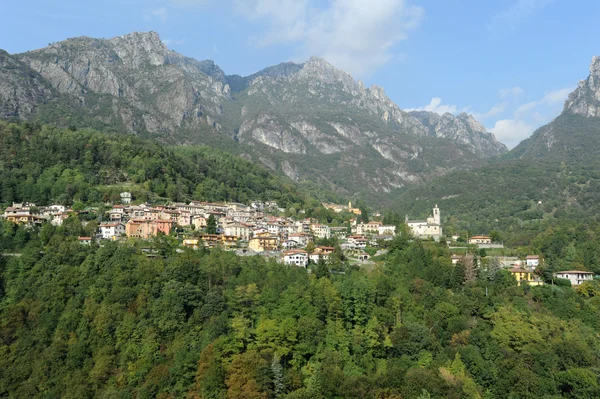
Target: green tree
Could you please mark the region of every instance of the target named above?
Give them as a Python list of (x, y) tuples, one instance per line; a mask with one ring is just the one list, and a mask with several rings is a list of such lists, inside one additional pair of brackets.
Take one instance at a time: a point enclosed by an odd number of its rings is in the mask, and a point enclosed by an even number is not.
[(207, 229), (206, 227), (207, 234), (216, 234), (217, 232), (217, 225), (216, 220), (213, 214), (210, 214), (207, 221)]

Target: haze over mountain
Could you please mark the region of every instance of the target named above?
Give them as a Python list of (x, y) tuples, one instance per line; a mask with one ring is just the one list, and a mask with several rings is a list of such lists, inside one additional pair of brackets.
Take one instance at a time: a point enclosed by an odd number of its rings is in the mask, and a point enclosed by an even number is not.
[(198, 61), (169, 50), (155, 32), (130, 34), (106, 40), (80, 37), (53, 44), (46, 48), (15, 55), (2, 54), (0, 104), (3, 118), (22, 118), (66, 125), (87, 126), (148, 136), (170, 144), (209, 144), (240, 154), (280, 171), (295, 180), (310, 179), (350, 197), (355, 193), (383, 198), (393, 190), (456, 170), (482, 165), (486, 158), (503, 154), (507, 148), (471, 116), (466, 114), (441, 116), (428, 112), (405, 112), (389, 99), (382, 88), (375, 86), (367, 87), (320, 58), (314, 57), (304, 64), (284, 63), (265, 69), (247, 77), (226, 74), (212, 61)]

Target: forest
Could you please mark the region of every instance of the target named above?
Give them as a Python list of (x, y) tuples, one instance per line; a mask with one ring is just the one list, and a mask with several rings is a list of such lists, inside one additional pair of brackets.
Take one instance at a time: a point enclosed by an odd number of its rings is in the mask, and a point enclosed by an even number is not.
[(130, 135), (111, 135), (87, 129), (81, 130), (62, 129), (46, 125), (6, 123), (0, 121), (0, 204), (25, 201), (45, 205), (53, 202), (69, 205), (77, 202), (91, 205), (119, 199), (119, 192), (130, 191), (138, 201), (188, 201), (192, 199), (208, 201), (230, 201), (248, 203), (253, 200), (277, 201), (283, 206), (314, 204), (315, 200), (297, 188), (292, 182), (248, 161), (208, 147), (165, 148), (155, 142)]
[[(344, 266), (345, 274), (331, 274), (323, 264), (311, 266), (310, 271), (257, 257), (238, 257), (222, 250), (177, 252), (174, 237), (160, 236), (150, 243), (160, 256), (148, 258), (135, 241), (85, 246), (76, 241), (83, 226), (74, 216), (61, 226), (27, 230), (3, 223), (0, 232), (0, 249), (7, 255), (17, 245), (22, 256), (0, 256), (0, 397), (31, 398), (371, 398), (600, 398), (599, 372), (600, 287), (595, 281), (576, 288), (560, 285), (518, 286), (508, 272), (491, 267), (476, 270), (460, 264), (453, 266), (446, 248), (435, 243), (409, 240), (406, 235), (396, 237), (386, 258), (372, 269)], [(561, 250), (568, 242), (552, 244)]]

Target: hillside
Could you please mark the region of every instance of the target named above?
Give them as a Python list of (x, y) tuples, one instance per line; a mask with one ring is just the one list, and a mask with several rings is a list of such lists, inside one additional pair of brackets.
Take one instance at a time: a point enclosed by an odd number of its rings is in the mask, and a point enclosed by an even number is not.
[(304, 64), (286, 63), (270, 67), (246, 77), (227, 75), (211, 60), (198, 61), (169, 50), (155, 32), (130, 34), (110, 39), (74, 38), (23, 54), (5, 55), (9, 68), (0, 66), (1, 72), (9, 82), (23, 82), (22, 90), (32, 95), (11, 97), (15, 87), (0, 87), (0, 100), (4, 118), (21, 118), (65, 126), (90, 127), (109, 132), (127, 132), (156, 139), (166, 144), (209, 145), (249, 158), (297, 181), (309, 180), (349, 198), (354, 196), (379, 202), (389, 200), (391, 192), (411, 184), (423, 182), (455, 170), (467, 169), (484, 164), (486, 158), (505, 153), (507, 149), (470, 116), (445, 114), (442, 118), (430, 113), (410, 114), (402, 110), (388, 98), (383, 89), (377, 86), (366, 88), (363, 84), (319, 58), (314, 57)]
[(131, 135), (114, 136), (90, 130), (74, 131), (47, 126), (22, 125), (0, 122), (0, 204), (27, 201), (42, 205), (54, 202), (69, 204), (75, 202), (98, 203), (119, 198), (119, 192), (126, 190), (132, 192), (139, 201), (154, 200), (188, 201), (192, 199), (211, 201), (235, 201), (248, 203), (256, 199), (279, 201), (282, 206), (305, 203), (311, 198), (300, 191), (294, 183), (248, 161), (217, 150), (204, 147), (191, 147), (183, 149), (167, 149), (154, 142)]
[(520, 287), (506, 271), (491, 271), (469, 278), (464, 268), (452, 265), (445, 247), (397, 239), (389, 259), (371, 273), (350, 269), (346, 275), (308, 274), (304, 268), (287, 266), (259, 257), (239, 257), (220, 250), (175, 252), (169, 240), (158, 240), (148, 245), (160, 247), (164, 257), (149, 259), (134, 244), (108, 242), (102, 245), (83, 246), (76, 241), (81, 226), (75, 219), (56, 229), (48, 224), (39, 234), (0, 226), (0, 249), (8, 239), (19, 240), (22, 257), (0, 257), (0, 396), (22, 398), (219, 398), (294, 399), (357, 398), (389, 399), (406, 398), (532, 398), (594, 398), (600, 396), (598, 377), (600, 312), (598, 283), (589, 283), (575, 289), (560, 286)]

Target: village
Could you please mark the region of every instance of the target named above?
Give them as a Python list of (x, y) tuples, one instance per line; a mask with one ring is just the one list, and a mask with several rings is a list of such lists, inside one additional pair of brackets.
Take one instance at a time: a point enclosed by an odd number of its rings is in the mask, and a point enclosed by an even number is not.
[[(310, 263), (327, 262), (337, 249), (330, 242), (337, 243), (345, 258), (357, 264), (368, 262), (374, 254), (386, 253), (386, 249), (378, 250), (382, 243), (393, 240), (397, 233), (395, 225), (386, 225), (379, 221), (358, 222), (358, 217), (351, 218), (347, 225), (327, 225), (312, 218), (298, 219), (279, 215), (286, 210), (271, 201), (254, 201), (249, 205), (238, 203), (214, 203), (198, 201), (187, 203), (172, 203), (164, 205), (133, 204), (131, 193), (122, 192), (120, 204), (110, 204), (109, 209), (98, 216), (96, 235), (77, 238), (82, 245), (88, 245), (95, 241), (114, 241), (127, 239), (148, 240), (161, 234), (179, 236), (183, 247), (194, 249), (218, 247), (241, 256), (258, 255), (276, 259), (285, 264), (307, 268)], [(60, 227), (66, 219), (75, 214), (82, 216), (98, 210), (94, 208), (76, 211), (64, 205), (37, 206), (32, 203), (14, 203), (3, 211), (2, 217), (7, 221), (27, 227), (42, 226), (45, 222)], [(445, 241), (452, 252), (451, 263), (474, 268), (482, 267), (481, 259), (469, 252), (460, 253), (468, 247), (460, 245), (460, 240), (472, 248), (483, 249), (503, 248), (503, 244), (494, 242), (491, 237), (480, 235), (469, 237), (465, 240), (455, 234)], [(519, 285), (525, 283), (532, 286), (545, 284), (535, 272), (541, 261), (539, 255), (530, 254), (524, 260), (514, 256), (496, 256), (492, 259), (502, 268), (507, 269), (515, 278)], [(410, 220), (406, 217), (405, 222), (413, 237), (438, 242), (444, 238), (439, 207), (435, 205), (430, 216), (424, 220)], [(594, 278), (593, 273), (579, 270), (556, 272), (555, 278), (568, 279), (574, 287)], [(323, 203), (324, 207), (338, 213), (347, 212), (357, 216), (362, 212), (350, 203), (346, 206)], [(91, 222), (82, 217), (82, 224)], [(325, 242), (329, 245), (316, 245)]]

